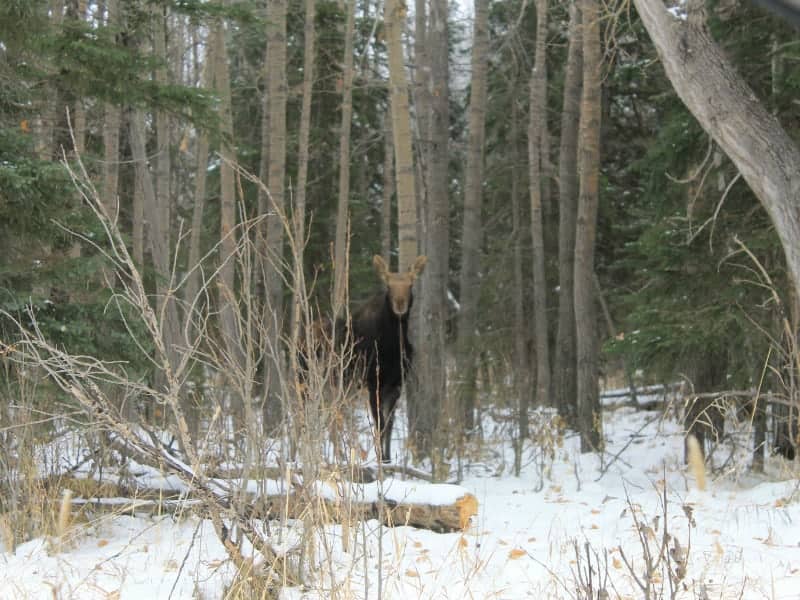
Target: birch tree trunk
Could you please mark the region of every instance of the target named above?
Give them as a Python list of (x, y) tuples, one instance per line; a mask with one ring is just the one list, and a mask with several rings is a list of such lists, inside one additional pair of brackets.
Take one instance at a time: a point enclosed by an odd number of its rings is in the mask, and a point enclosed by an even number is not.
[(334, 288), (333, 311), (334, 318), (339, 318), (346, 305), (348, 265), (346, 253), (349, 224), (350, 166), (350, 144), (351, 136), (352, 104), (354, 24), (355, 16), (355, 0), (346, 3), (347, 13), (342, 79), (342, 106), (339, 163), (339, 188), (334, 255)]
[(388, 112), (384, 119), (384, 161), (383, 184), (382, 217), (381, 240), (381, 253), (387, 265), (391, 265), (392, 233), (392, 202), (395, 192), (394, 149), (392, 139), (392, 127), (391, 114)]
[(634, 0), (634, 4), (657, 50), (668, 77), (678, 95), (700, 124), (731, 159), (769, 215), (781, 242), (796, 293), (800, 296), (800, 204), (796, 201), (800, 193), (800, 151), (775, 117), (768, 112), (713, 40), (706, 26), (702, 1), (692, 0), (686, 5), (687, 17), (686, 21), (670, 16), (661, 0)]
[(536, 0), (537, 23), (535, 61), (530, 82), (530, 118), (528, 134), (529, 162), (529, 177), (531, 212), (533, 287), (533, 314), (536, 357), (536, 405), (541, 406), (549, 406), (550, 386), (550, 367), (547, 319), (547, 284), (545, 274), (545, 253), (542, 190), (544, 186), (542, 178), (542, 166), (545, 161), (542, 151), (542, 143), (547, 137), (543, 134), (546, 123), (546, 100), (547, 84), (546, 61), (547, 0)]
[[(398, 272), (404, 272), (411, 266), (418, 253), (417, 234), (417, 206), (407, 79), (405, 71), (402, 37), (407, 8), (404, 0), (386, 0), (384, 7), (384, 18), (388, 56), (391, 123), (394, 151), (397, 203), (398, 257)], [(416, 385), (416, 373), (406, 375), (406, 394), (408, 410), (409, 445), (416, 455), (425, 455), (429, 449), (431, 434), (430, 428), (424, 433), (419, 432), (423, 421), (430, 421), (419, 410), (424, 408), (414, 392)], [(416, 342), (419, 327), (416, 312), (411, 330), (412, 343)], [(416, 303), (412, 310), (417, 311), (421, 303)]]
[(397, 185), (399, 262), (397, 271), (404, 272), (411, 266), (417, 255), (417, 212), (415, 191), (407, 79), (405, 71), (402, 36), (407, 9), (404, 0), (386, 0), (384, 17), (387, 34), (390, 96)]
[(554, 373), (554, 386), (557, 409), (571, 427), (576, 425), (575, 419), (577, 408), (577, 372), (574, 295), (575, 236), (579, 185), (578, 180), (577, 157), (578, 129), (582, 83), (582, 33), (579, 0), (570, 0), (569, 45), (564, 85), (559, 158), (559, 245), (558, 249), (559, 263), (559, 301)]
[(595, 304), (593, 288), (594, 256), (599, 187), (601, 91), (601, 50), (599, 28), (599, 9), (597, 0), (582, 0), (583, 37), (583, 88), (579, 131), (580, 189), (578, 204), (575, 255), (574, 279), (577, 367), (577, 416), (582, 452), (601, 450), (602, 430), (598, 383), (598, 357)]
[(468, 115), (468, 140), (463, 215), (461, 268), (459, 293), (460, 309), (458, 317), (456, 349), (457, 353), (456, 370), (458, 378), (458, 396), (461, 407), (461, 424), (468, 433), (474, 428), (475, 388), (476, 333), (478, 306), (480, 295), (480, 262), (483, 237), (482, 222), (482, 188), (483, 184), (487, 83), (487, 70), (489, 43), (488, 36), (488, 0), (475, 0), (474, 7), (475, 11), (471, 69), (470, 101)]

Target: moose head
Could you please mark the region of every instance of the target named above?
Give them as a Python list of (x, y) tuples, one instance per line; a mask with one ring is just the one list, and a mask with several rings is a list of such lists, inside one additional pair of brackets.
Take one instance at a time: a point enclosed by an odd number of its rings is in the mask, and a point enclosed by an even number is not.
[(389, 267), (381, 256), (375, 255), (373, 259), (373, 264), (378, 274), (386, 285), (388, 299), (392, 312), (398, 317), (404, 316), (410, 308), (412, 300), (412, 288), (415, 280), (424, 269), (427, 259), (424, 255), (417, 257), (406, 273), (390, 272)]

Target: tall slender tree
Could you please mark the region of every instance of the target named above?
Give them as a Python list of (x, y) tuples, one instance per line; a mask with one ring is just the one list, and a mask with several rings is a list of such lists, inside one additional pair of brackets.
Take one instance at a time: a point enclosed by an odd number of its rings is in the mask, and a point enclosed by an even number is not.
[(264, 268), (264, 282), (267, 299), (266, 323), (265, 332), (268, 337), (266, 366), (265, 370), (266, 416), (265, 423), (267, 427), (274, 427), (283, 413), (279, 388), (280, 371), (283, 367), (282, 355), (280, 351), (283, 316), (283, 283), (281, 269), (283, 253), (284, 233), (281, 219), (285, 212), (286, 128), (287, 83), (286, 78), (286, 33), (287, 5), (286, 0), (274, 0), (268, 3), (267, 50), (268, 80), (267, 90), (269, 107), (269, 165), (268, 186), (270, 199), (267, 216), (266, 253)]
[(546, 126), (547, 77), (546, 64), (547, 0), (536, 0), (536, 11), (537, 19), (535, 61), (530, 82), (530, 110), (528, 135), (529, 161), (529, 177), (531, 213), (533, 284), (533, 313), (536, 362), (536, 403), (540, 406), (549, 405), (550, 387), (550, 366), (547, 318), (547, 284), (545, 274), (545, 256), (543, 202), (543, 164), (548, 160), (542, 150), (547, 137), (544, 133)]
[(383, 181), (382, 215), (381, 238), (381, 253), (387, 265), (391, 265), (392, 219), (392, 202), (395, 192), (394, 149), (392, 141), (392, 127), (391, 114), (388, 112), (384, 119), (384, 158)]
[(156, 311), (159, 316), (163, 347), (159, 349), (158, 355), (166, 361), (162, 366), (165, 371), (174, 369), (178, 361), (178, 335), (179, 329), (177, 308), (171, 292), (171, 254), (166, 229), (169, 225), (161, 219), (161, 210), (152, 177), (147, 165), (145, 113), (140, 109), (133, 109), (129, 121), (129, 137), (132, 157), (135, 164), (137, 185), (142, 193), (142, 210), (149, 224), (148, 235), (149, 247), (156, 279)]
[[(172, 197), (170, 193), (172, 172), (170, 145), (171, 137), (171, 120), (167, 111), (162, 108), (156, 108), (156, 170), (155, 174), (156, 192), (158, 207), (157, 214), (162, 223), (161, 235), (165, 237), (162, 241), (169, 254), (171, 247), (171, 233)], [(166, 86), (169, 80), (167, 69), (167, 18), (166, 9), (159, 5), (151, 5), (155, 28), (154, 33), (154, 53), (157, 63), (155, 71), (155, 82), (161, 86)]]
[(350, 161), (351, 124), (353, 107), (352, 94), (353, 83), (355, 2), (346, 2), (346, 15), (345, 42), (342, 77), (342, 100), (339, 163), (339, 191), (337, 207), (336, 229), (334, 255), (334, 289), (333, 312), (335, 318), (339, 317), (344, 309), (346, 302), (347, 278), (348, 271), (346, 254), (349, 225)]
[(599, 192), (601, 91), (601, 50), (598, 0), (582, 0), (583, 40), (583, 88), (579, 131), (580, 189), (578, 205), (575, 253), (574, 282), (577, 366), (577, 417), (582, 452), (601, 450), (602, 428), (598, 383), (598, 339), (593, 278)]
[[(189, 272), (184, 290), (184, 303), (187, 308), (185, 331), (189, 334), (189, 339), (185, 341), (190, 344), (195, 333), (192, 323), (193, 316), (192, 311), (193, 305), (198, 298), (201, 278), (200, 264), (203, 227), (203, 216), (205, 212), (207, 179), (210, 145), (209, 135), (207, 130), (198, 128), (195, 150), (196, 159), (191, 227), (189, 237), (187, 268)], [(214, 55), (215, 45), (210, 38), (206, 44), (205, 56), (202, 62), (202, 67), (199, 67), (200, 60), (199, 55), (195, 57), (195, 68), (201, 68), (200, 81), (201, 87), (210, 88), (213, 83), (213, 66), (217, 63)]]
[[(238, 312), (235, 308), (237, 297), (235, 286), (237, 259), (237, 215), (234, 170), (236, 155), (233, 145), (234, 137), (229, 66), (225, 27), (222, 19), (216, 19), (212, 35), (215, 90), (220, 100), (219, 110), (220, 116), (220, 212), (220, 263), (218, 293), (218, 308), (220, 329), (225, 347), (233, 363), (244, 370), (247, 359), (242, 344), (245, 335), (237, 321)], [(237, 405), (240, 417), (244, 417), (243, 406)], [(236, 402), (247, 402), (247, 398), (239, 398)]]
[(315, 37), (316, 0), (305, 0), (304, 38), (303, 81), (303, 94), (300, 121), (298, 151), (298, 177), (293, 214), (295, 239), (300, 245), (301, 253), (304, 248), (306, 233), (305, 228), (309, 154), (309, 144), (311, 125), (311, 114), (314, 74), (315, 52)]
[(462, 426), (468, 431), (474, 429), (476, 337), (478, 306), (480, 295), (480, 270), (483, 235), (482, 222), (483, 188), (488, 58), (489, 49), (488, 30), (488, 0), (475, 0), (474, 7), (475, 12), (471, 61), (471, 77), (468, 122), (469, 131), (465, 180), (462, 235), (461, 240), (461, 265), (459, 295), (460, 309), (458, 316), (456, 348), (457, 352), (458, 394), (461, 411)]
[(384, 17), (387, 34), (390, 97), (397, 186), (399, 263), (398, 270), (402, 272), (409, 268), (417, 255), (417, 212), (414, 177), (411, 129), (407, 79), (405, 71), (402, 37), (407, 9), (404, 0), (386, 0)]
[[(118, 213), (118, 190), (120, 147), (121, 108), (117, 103), (106, 101), (104, 105), (104, 113), (103, 136), (104, 151), (102, 169), (102, 198), (105, 208), (113, 219)], [(118, 27), (120, 21), (118, 0), (106, 0), (107, 26), (114, 28)]]
[(513, 367), (515, 390), (516, 395), (518, 432), (516, 441), (514, 471), (517, 476), (521, 473), (524, 442), (529, 432), (529, 379), (530, 365), (527, 346), (527, 325), (524, 308), (525, 280), (523, 273), (523, 241), (526, 228), (522, 227), (522, 213), (521, 198), (523, 188), (520, 165), (519, 117), (518, 103), (513, 97), (517, 76), (511, 82), (512, 105), (511, 116), (511, 185), (513, 260), (514, 283), (513, 290), (513, 328), (514, 334)]
[(430, 150), (428, 157), (426, 209), (424, 215), (425, 252), (428, 256), (428, 263), (422, 279), (422, 323), (420, 341), (420, 355), (426, 358), (417, 362), (420, 385), (418, 399), (425, 412), (418, 416), (420, 422), (434, 430), (434, 476), (445, 475), (438, 472), (452, 429), (442, 414), (446, 412), (457, 421), (455, 406), (451, 405), (447, 393), (446, 362), (446, 331), (449, 272), (449, 65), (448, 38), (448, 0), (432, 0), (430, 7), (427, 37), (430, 65), (430, 77), (429, 88), (431, 93)]
[[(407, 8), (404, 0), (386, 0), (384, 7), (384, 18), (388, 56), (391, 123), (394, 151), (397, 206), (398, 258), (398, 271), (403, 272), (410, 268), (418, 253), (417, 230), (417, 202), (407, 80), (405, 68), (402, 38)], [(422, 455), (429, 453), (432, 433), (431, 419), (418, 395), (413, 392), (415, 375), (406, 388), (406, 396), (408, 405), (410, 445), (415, 453)], [(412, 327), (411, 336), (416, 343), (417, 328)]]
[(568, 52), (565, 71), (561, 123), (561, 134), (559, 154), (559, 185), (558, 189), (559, 207), (558, 258), (559, 272), (558, 319), (554, 368), (554, 389), (558, 411), (571, 425), (575, 424), (577, 390), (574, 291), (575, 236), (577, 213), (577, 201), (579, 188), (577, 163), (578, 129), (582, 83), (582, 29), (580, 25), (580, 0), (571, 0), (569, 5)]

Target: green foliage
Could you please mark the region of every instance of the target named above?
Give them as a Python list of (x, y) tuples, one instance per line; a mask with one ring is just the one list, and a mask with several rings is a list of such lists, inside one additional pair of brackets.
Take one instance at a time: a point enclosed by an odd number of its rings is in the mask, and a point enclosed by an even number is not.
[[(743, 243), (766, 269), (781, 295), (789, 291), (781, 248), (765, 212), (741, 179), (727, 189), (737, 172), (673, 95), (660, 69), (641, 70), (650, 50), (639, 42), (625, 47), (628, 64), (617, 64), (607, 82), (614, 95), (604, 145), (612, 158), (605, 163), (606, 175), (599, 242), (604, 264), (601, 274), (608, 286), (628, 291), (611, 299), (624, 335), (605, 344), (610, 355), (624, 354), (631, 366), (659, 378), (692, 377), (699, 365), (716, 356), (727, 374), (726, 386), (752, 386), (768, 355), (769, 334), (775, 335), (778, 321), (770, 291), (761, 286), (753, 261), (742, 252)], [(764, 78), (765, 64), (754, 68), (748, 57), (764, 55), (776, 31), (766, 27), (742, 26), (752, 13), (744, 7), (722, 22), (712, 18), (713, 29), (732, 50), (737, 66), (769, 104), (774, 99)], [(631, 34), (639, 36), (640, 26), (634, 22)]]

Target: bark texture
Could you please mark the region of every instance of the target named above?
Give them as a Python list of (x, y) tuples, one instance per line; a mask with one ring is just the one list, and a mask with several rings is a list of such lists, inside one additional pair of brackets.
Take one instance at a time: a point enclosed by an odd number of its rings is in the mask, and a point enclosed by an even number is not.
[(480, 262), (483, 237), (482, 221), (484, 156), (487, 89), (488, 39), (488, 0), (476, 0), (471, 65), (470, 103), (468, 113), (468, 141), (463, 214), (461, 266), (459, 294), (460, 308), (458, 318), (456, 350), (457, 354), (458, 396), (462, 414), (462, 425), (468, 431), (474, 428), (475, 386), (476, 330), (480, 289)]
[[(116, 104), (107, 102), (104, 106), (105, 120), (103, 131), (104, 159), (102, 167), (102, 197), (103, 203), (111, 218), (115, 219), (118, 212), (118, 190), (121, 108)], [(107, 0), (106, 4), (108, 13), (107, 21), (110, 27), (119, 27), (119, 13), (117, 0)]]
[(599, 187), (601, 94), (601, 49), (599, 29), (599, 8), (597, 0), (582, 0), (583, 33), (583, 87), (579, 133), (580, 187), (578, 206), (575, 252), (574, 283), (577, 365), (577, 417), (582, 452), (598, 451), (601, 447), (601, 415), (599, 403), (596, 316), (593, 280), (594, 270), (594, 257)]
[(536, 356), (536, 388), (535, 401), (538, 406), (549, 406), (550, 386), (550, 366), (547, 318), (547, 284), (545, 274), (545, 256), (543, 204), (543, 164), (547, 160), (542, 151), (543, 143), (548, 139), (545, 133), (546, 123), (547, 78), (546, 63), (547, 7), (547, 0), (536, 0), (536, 11), (537, 19), (535, 61), (530, 82), (530, 119), (528, 132), (529, 164), (529, 177), (531, 212), (534, 340)]
[(420, 328), (420, 359), (416, 364), (419, 374), (420, 387), (418, 397), (418, 428), (420, 449), (425, 453), (428, 427), (433, 433), (431, 440), (434, 445), (434, 475), (438, 477), (438, 466), (443, 460), (444, 451), (451, 445), (452, 433), (458, 435), (442, 416), (455, 417), (456, 410), (447, 395), (446, 374), (446, 346), (447, 294), (449, 271), (449, 179), (448, 175), (449, 155), (449, 98), (447, 0), (434, 0), (430, 6), (427, 40), (430, 54), (431, 76), (429, 88), (431, 100), (430, 143), (427, 204), (425, 227), (425, 249), (428, 260), (422, 283), (422, 324)]
[(220, 18), (215, 24), (213, 35), (213, 56), (215, 88), (220, 101), (219, 107), (221, 132), (220, 153), (221, 160), (220, 171), (220, 264), (218, 292), (218, 306), (220, 330), (231, 364), (244, 369), (247, 358), (242, 345), (244, 337), (236, 308), (237, 297), (235, 286), (237, 259), (237, 214), (234, 169), (236, 154), (232, 145), (234, 138), (229, 67), (224, 25)]
[(384, 160), (383, 183), (382, 216), (381, 239), (381, 254), (388, 266), (391, 265), (392, 234), (391, 230), (392, 224), (392, 201), (395, 191), (394, 150), (392, 139), (392, 130), (391, 115), (387, 114), (385, 118), (384, 127)]
[(519, 113), (517, 102), (513, 102), (511, 120), (512, 141), (511, 184), (512, 220), (513, 224), (512, 236), (514, 253), (513, 263), (514, 277), (513, 299), (514, 322), (514, 381), (517, 398), (517, 420), (518, 428), (515, 451), (514, 471), (517, 476), (521, 473), (524, 442), (529, 433), (529, 420), (528, 413), (530, 393), (530, 365), (527, 348), (527, 323), (524, 309), (525, 283), (523, 275), (523, 239), (527, 228), (522, 226), (522, 192), (523, 188), (520, 165), (520, 153), (518, 134)]
[(354, 58), (353, 53), (355, 9), (355, 2), (348, 2), (342, 77), (342, 101), (339, 158), (339, 187), (334, 254), (334, 290), (333, 309), (334, 319), (340, 317), (346, 305), (348, 267), (346, 254), (349, 225), (350, 165), (351, 126), (353, 105), (352, 101), (353, 69)]
[(404, 272), (410, 267), (417, 255), (417, 216), (409, 110), (407, 78), (405, 72), (402, 37), (407, 9), (404, 0), (387, 0), (385, 6), (385, 22), (387, 33), (390, 97), (396, 169), (398, 213), (398, 234), (399, 256), (398, 272)]
[(570, 4), (569, 45), (564, 87), (559, 156), (559, 297), (558, 320), (554, 370), (554, 386), (559, 414), (566, 419), (569, 424), (574, 425), (577, 408), (575, 312), (574, 307), (574, 266), (575, 234), (577, 214), (578, 183), (577, 152), (582, 84), (582, 33), (579, 0), (572, 0)]
[(287, 0), (273, 0), (268, 3), (267, 50), (268, 79), (267, 86), (269, 113), (269, 160), (268, 187), (270, 196), (267, 206), (266, 247), (263, 267), (266, 302), (264, 334), (269, 338), (265, 342), (265, 390), (266, 398), (265, 427), (270, 430), (278, 426), (284, 412), (281, 402), (280, 383), (284, 363), (281, 348), (281, 339), (283, 324), (283, 281), (280, 269), (283, 259), (284, 232), (281, 220), (285, 214), (286, 120), (287, 87), (286, 76), (286, 28)]

